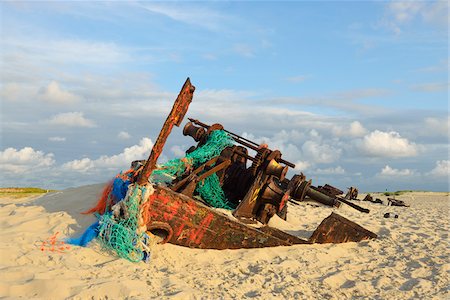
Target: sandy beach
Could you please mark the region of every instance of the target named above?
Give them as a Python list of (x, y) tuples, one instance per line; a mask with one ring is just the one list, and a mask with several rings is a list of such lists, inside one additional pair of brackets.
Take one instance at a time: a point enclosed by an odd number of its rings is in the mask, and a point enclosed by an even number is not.
[[(309, 237), (322, 219), (334, 211), (378, 234), (378, 239), (359, 243), (307, 245), (244, 250), (197, 250), (166, 244), (153, 246), (150, 262), (132, 263), (103, 251), (95, 241), (85, 248), (62, 244), (63, 238), (79, 234), (94, 221), (94, 217), (79, 214), (95, 203), (103, 185), (89, 185), (48, 194), (41, 197), (14, 199), (6, 197), (1, 198), (1, 250), (0, 297), (10, 299), (142, 299), (156, 298), (169, 299), (238, 299), (247, 298), (270, 299), (340, 299), (359, 298), (382, 299), (449, 299), (449, 193), (412, 192), (395, 197), (406, 202), (412, 207), (394, 207), (364, 202), (357, 203), (371, 210), (369, 214), (364, 214), (345, 206), (338, 208), (320, 207), (303, 203), (299, 205), (290, 204), (287, 223), (278, 219), (271, 219), (272, 224), (300, 237)], [(383, 218), (386, 212), (398, 214), (398, 218)], [(374, 198), (387, 199), (382, 194), (373, 194)]]

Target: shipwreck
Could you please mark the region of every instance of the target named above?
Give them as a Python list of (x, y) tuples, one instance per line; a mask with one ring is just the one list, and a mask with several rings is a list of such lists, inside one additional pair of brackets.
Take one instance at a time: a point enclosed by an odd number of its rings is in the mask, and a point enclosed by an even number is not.
[[(193, 138), (197, 144), (188, 149), (184, 158), (172, 160), (162, 165), (156, 164), (173, 126), (181, 126), (196, 89), (187, 78), (162, 128), (147, 160), (133, 161), (130, 170), (118, 176), (105, 190), (97, 206), (89, 211), (99, 213), (99, 220), (93, 228), (101, 241), (122, 256), (135, 261), (143, 259), (148, 248), (147, 241), (156, 235), (161, 238), (161, 242), (194, 248), (209, 249), (229, 249), (286, 246), (298, 244), (355, 242), (378, 237), (374, 233), (334, 212), (324, 219), (309, 239), (303, 239), (266, 225), (275, 214), (286, 220), (288, 202), (298, 203), (308, 199), (330, 206), (348, 205), (364, 213), (368, 210), (349, 201), (357, 195), (357, 189), (350, 190), (344, 198), (341, 191), (331, 186), (314, 187), (302, 172), (286, 179), (288, 168), (295, 168), (294, 164), (282, 158), (281, 151), (271, 149), (265, 144), (261, 145), (227, 130), (220, 124), (206, 124), (198, 120), (189, 118), (183, 129), (183, 134)], [(224, 208), (233, 213), (228, 213), (216, 208)], [(249, 150), (257, 154), (251, 156)]]

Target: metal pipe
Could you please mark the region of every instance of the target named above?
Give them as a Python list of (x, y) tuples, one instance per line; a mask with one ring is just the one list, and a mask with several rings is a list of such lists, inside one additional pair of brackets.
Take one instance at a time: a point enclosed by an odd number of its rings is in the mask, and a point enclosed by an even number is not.
[(330, 197), (322, 193), (311, 188), (308, 188), (306, 195), (312, 199), (313, 200), (329, 206), (335, 206), (337, 202), (336, 199)]
[[(226, 132), (230, 134), (235, 141), (255, 151), (259, 151), (259, 145), (256, 143), (240, 136), (227, 130), (223, 129)], [(188, 120), (197, 125), (201, 126), (205, 128), (209, 128), (209, 125), (205, 124), (198, 120), (190, 118), (188, 118)], [(292, 163), (283, 159), (280, 159), (279, 162), (284, 164), (292, 168), (295, 168), (295, 164)]]

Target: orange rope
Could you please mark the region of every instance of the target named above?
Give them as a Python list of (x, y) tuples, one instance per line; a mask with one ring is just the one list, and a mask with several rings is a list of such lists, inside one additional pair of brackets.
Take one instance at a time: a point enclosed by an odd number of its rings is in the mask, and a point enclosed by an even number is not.
[(102, 194), (95, 207), (92, 208), (84, 212), (81, 212), (81, 214), (89, 214), (97, 212), (100, 214), (104, 214), (106, 209), (106, 207), (111, 205), (111, 199), (110, 195), (112, 191), (113, 187), (113, 181), (110, 181), (105, 187), (103, 190)]

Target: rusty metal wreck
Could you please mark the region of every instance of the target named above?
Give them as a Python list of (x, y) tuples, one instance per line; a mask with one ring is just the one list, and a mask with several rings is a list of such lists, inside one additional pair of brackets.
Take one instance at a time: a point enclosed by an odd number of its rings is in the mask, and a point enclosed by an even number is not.
[[(344, 198), (339, 196), (343, 192), (331, 186), (315, 188), (302, 173), (295, 175), (290, 179), (285, 178), (288, 168), (294, 168), (294, 164), (281, 158), (281, 151), (269, 149), (267, 145), (261, 145), (226, 130), (219, 124), (208, 125), (194, 119), (189, 119), (183, 130), (183, 134), (192, 137), (198, 144), (187, 151), (191, 152), (203, 144), (211, 133), (217, 130), (223, 130), (232, 137), (236, 144), (225, 148), (220, 154), (194, 169), (188, 169), (166, 186), (153, 183), (154, 191), (145, 203), (147, 232), (163, 236), (162, 244), (166, 242), (186, 247), (208, 249), (227, 249), (287, 246), (299, 244), (357, 242), (378, 237), (374, 233), (335, 213), (324, 219), (307, 241), (267, 225), (268, 221), (276, 214), (286, 219), (288, 201), (298, 203), (308, 198), (329, 206), (348, 205), (364, 213), (368, 210), (348, 201), (355, 193)], [(180, 126), (192, 100), (195, 89), (188, 78), (184, 84), (162, 128), (148, 159), (144, 161), (135, 161), (132, 165), (137, 171), (136, 184), (141, 185), (147, 184), (152, 173), (157, 167), (157, 161), (173, 126)], [(196, 195), (195, 188), (197, 184), (212, 174), (217, 174), (220, 185), (229, 201), (236, 204), (231, 216), (213, 208)], [(248, 154), (249, 148), (257, 153), (254, 157)]]

